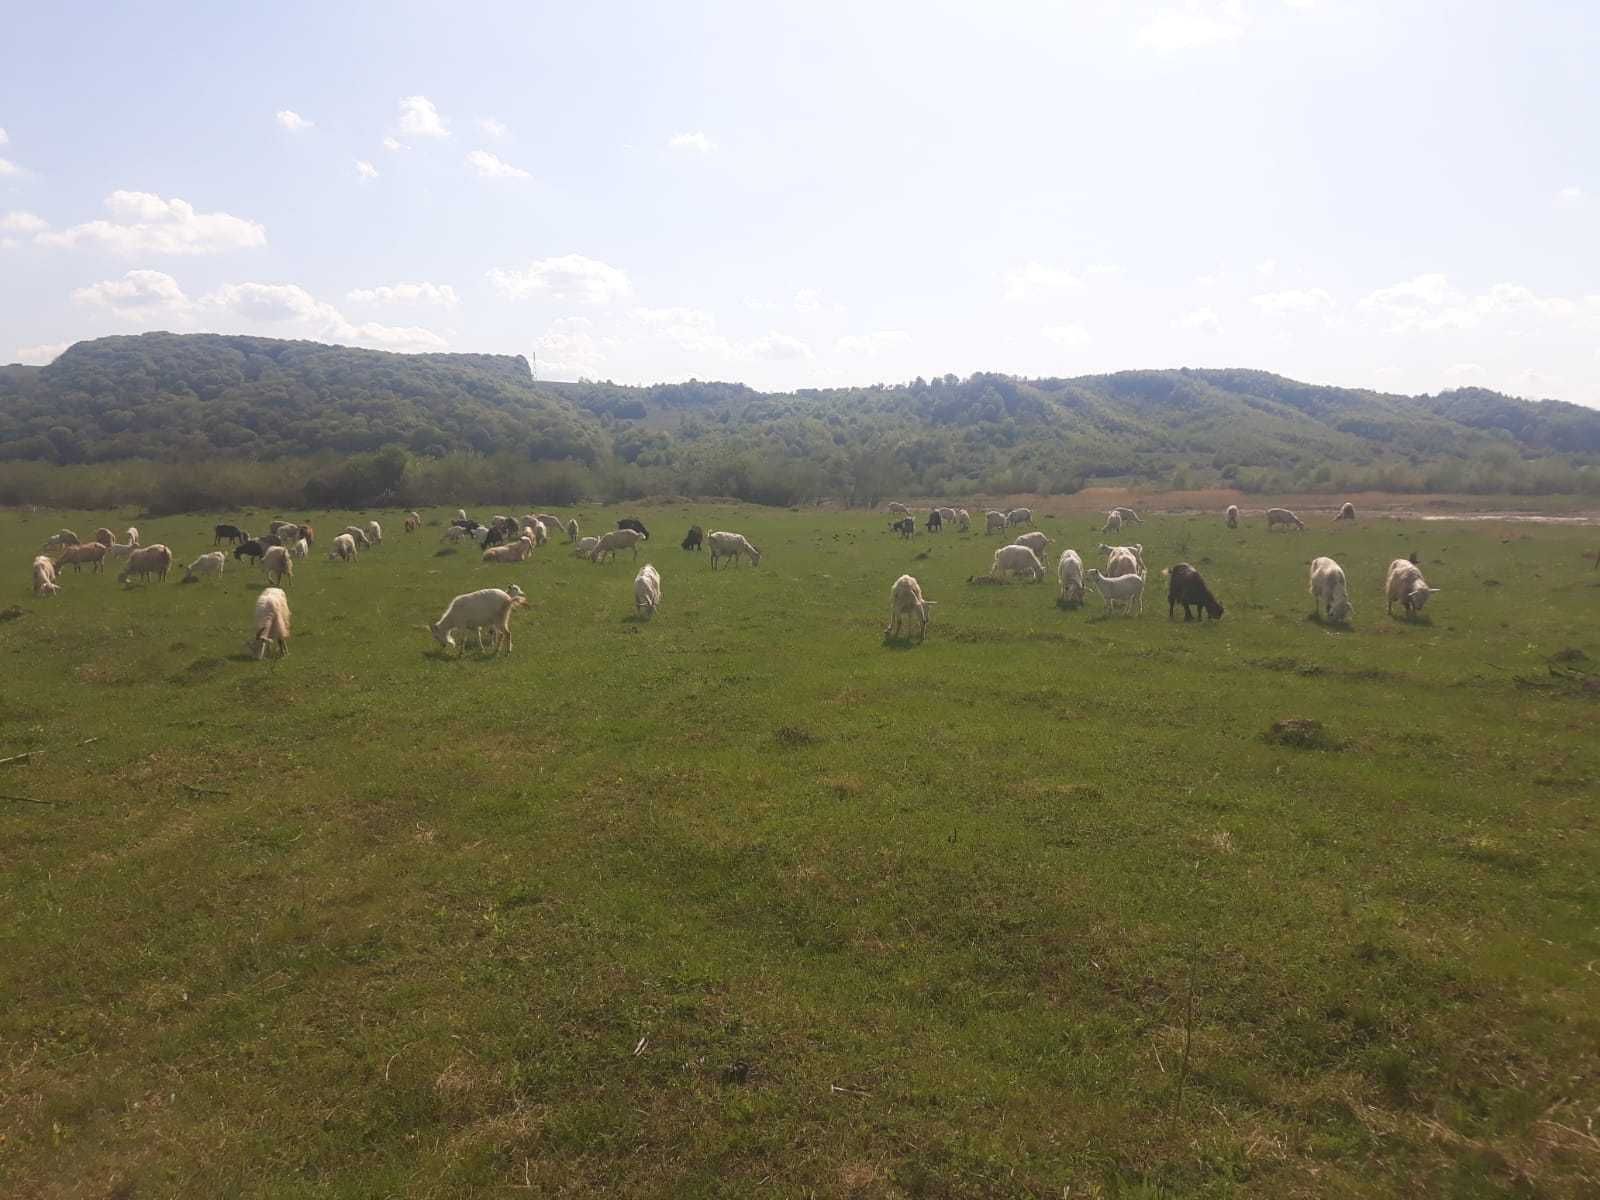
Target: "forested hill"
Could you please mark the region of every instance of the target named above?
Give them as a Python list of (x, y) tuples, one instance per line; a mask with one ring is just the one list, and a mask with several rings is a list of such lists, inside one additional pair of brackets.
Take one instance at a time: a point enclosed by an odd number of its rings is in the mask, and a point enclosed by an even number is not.
[(494, 456), (503, 482), (515, 464), (562, 464), (564, 487), (611, 495), (677, 492), (790, 503), (823, 496), (866, 503), (882, 496), (1071, 491), (1091, 481), (1117, 479), (1162, 486), (1234, 485), (1249, 491), (1344, 489), (1600, 492), (1600, 411), (1554, 401), (1529, 402), (1474, 388), (1420, 397), (1311, 385), (1251, 370), (1163, 370), (1035, 381), (993, 374), (789, 393), (762, 393), (738, 384), (698, 382), (651, 386), (538, 382), (522, 357), (457, 354), (405, 355), (264, 338), (160, 333), (78, 342), (47, 367), (0, 367), (0, 459), (71, 463), (140, 459), (264, 463), (398, 447), (410, 456), (413, 479), (462, 451)]

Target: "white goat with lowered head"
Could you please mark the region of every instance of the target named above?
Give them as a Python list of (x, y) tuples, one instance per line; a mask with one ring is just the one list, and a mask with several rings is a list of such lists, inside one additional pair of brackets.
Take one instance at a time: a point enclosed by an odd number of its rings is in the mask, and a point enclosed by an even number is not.
[(937, 602), (925, 600), (918, 581), (910, 575), (901, 575), (891, 587), (890, 617), (889, 624), (884, 633), (885, 639), (897, 636), (903, 622), (909, 630), (909, 622), (913, 617), (919, 622), (918, 641), (924, 640), (927, 627), (931, 619), (931, 609)]

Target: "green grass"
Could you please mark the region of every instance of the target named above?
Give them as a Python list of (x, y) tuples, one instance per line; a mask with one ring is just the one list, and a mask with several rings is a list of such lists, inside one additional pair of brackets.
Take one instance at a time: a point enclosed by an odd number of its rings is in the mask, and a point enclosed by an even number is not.
[[(1152, 604), (1135, 620), (1056, 608), (1054, 584), (978, 586), (997, 540), (948, 534), (902, 543), (878, 516), (705, 507), (643, 509), (665, 595), (654, 622), (632, 619), (632, 561), (594, 567), (555, 544), (518, 567), (489, 568), (382, 513), (388, 542), (349, 567), (322, 558), (345, 515), (315, 514), (322, 541), (290, 585), (295, 630), (288, 659), (256, 664), (241, 655), (260, 574), (244, 567), (199, 585), (130, 586), (68, 570), (56, 599), (28, 595), (25, 565), (52, 528), (126, 527), (129, 514), (0, 515), (11, 619), (0, 624), (0, 757), (35, 751), (0, 778), (0, 1192), (8, 1196), (466, 1196), (484, 1192), (624, 1196), (1593, 1196), (1600, 1185), (1600, 932), (1597, 697), (1583, 678), (1600, 667), (1593, 529), (1385, 521), (1285, 535), (1198, 519), (1152, 518), (1136, 533), (1152, 566)], [(529, 593), (510, 657), (442, 655), (425, 629), (455, 593), (515, 581)], [(1221, 623), (1168, 622), (1157, 569), (1181, 558), (1199, 565), (1228, 611)], [(1321, 552), (1344, 563), (1357, 607), (1348, 631), (1310, 621), (1304, 562)], [(889, 584), (909, 570), (940, 605), (925, 644), (883, 644)], [(1388, 560), (1416, 549), (1439, 595), (1419, 621), (1385, 618), (1380, 585)], [(676, 546), (689, 522), (747, 533), (767, 558), (723, 573)], [(210, 515), (138, 523), (186, 562), (209, 545)], [(1325, 750), (1276, 745), (1263, 735), (1285, 716), (1322, 721)], [(1039, 525), (1093, 565), (1100, 534), (1066, 514)], [(626, 511), (586, 510), (579, 521), (595, 532)]]

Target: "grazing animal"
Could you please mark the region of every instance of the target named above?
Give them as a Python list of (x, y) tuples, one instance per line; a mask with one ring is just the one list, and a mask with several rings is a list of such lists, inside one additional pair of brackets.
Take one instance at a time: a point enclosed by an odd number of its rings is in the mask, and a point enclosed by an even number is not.
[(914, 517), (904, 516), (891, 522), (890, 530), (899, 533), (905, 540), (914, 537), (916, 526)]
[(105, 527), (100, 527), (96, 532), (93, 540), (108, 547), (115, 541), (111, 530)]
[[(1113, 546), (1102, 543), (1097, 546), (1099, 552), (1111, 558), (1121, 555), (1132, 559), (1134, 564), (1133, 571), (1141, 573), (1146, 569), (1142, 555), (1142, 544)], [(1109, 560), (1107, 575), (1116, 575), (1124, 572), (1109, 570)]]
[(468, 528), (457, 524), (453, 524), (442, 534), (442, 541), (454, 542), (470, 538), (476, 539), (477, 533), (477, 527)]
[(334, 539), (332, 548), (328, 555), (329, 562), (336, 560), (350, 562), (356, 561), (358, 553), (355, 539), (349, 533), (342, 533)]
[(137, 527), (129, 527), (125, 532), (125, 536), (128, 543), (136, 547), (140, 545), (140, 533)]
[(579, 530), (579, 525), (575, 518), (569, 520), (565, 527), (569, 543), (574, 543), (578, 540)]
[(259, 539), (248, 539), (235, 548), (233, 554), (236, 561), (247, 556), (253, 560), (259, 560), (265, 553), (267, 548)]
[(524, 528), (524, 534), (531, 532), (535, 547), (545, 546), (549, 540), (548, 528), (544, 522), (536, 518), (531, 525)]
[(1013, 544), (1017, 544), (1029, 546), (1039, 558), (1042, 564), (1045, 553), (1045, 547), (1052, 542), (1042, 531), (1030, 531), (1015, 538)]
[(305, 559), (309, 552), (310, 545), (308, 541), (305, 537), (299, 537), (289, 548), (289, 552), (292, 557), (298, 559)]
[(279, 546), (283, 544), (283, 537), (277, 533), (268, 532), (258, 535), (254, 540), (266, 549), (275, 546)]
[(703, 536), (703, 529), (697, 525), (692, 525), (685, 536), (681, 544), (681, 550), (698, 552), (702, 550)]
[(635, 518), (628, 517), (617, 520), (617, 530), (632, 530), (637, 532), (647, 541), (649, 537), (648, 531), (642, 522)]
[(100, 542), (92, 542), (67, 547), (56, 559), (57, 569), (69, 564), (74, 567), (75, 572), (80, 571), (83, 563), (90, 564), (94, 573), (103, 571), (103, 563), (109, 548)]
[(456, 519), (465, 523), (468, 519), (464, 509), (458, 509), (458, 514)]
[(113, 542), (108, 548), (108, 557), (112, 559), (119, 559), (127, 557), (130, 552), (138, 547), (133, 543), (117, 543)]
[(970, 532), (971, 526), (971, 517), (969, 513), (966, 509), (962, 508), (956, 510), (956, 520), (959, 532), (965, 533)]
[(313, 526), (309, 524), (301, 524), (298, 530), (299, 537), (303, 538), (307, 543), (310, 546), (315, 544), (315, 531)]
[(1304, 530), (1305, 526), (1298, 516), (1289, 510), (1281, 508), (1268, 508), (1265, 514), (1269, 533), (1277, 525), (1291, 526), (1300, 530)]
[(904, 503), (898, 502), (888, 502), (887, 511), (891, 514), (897, 514), (902, 515), (909, 514), (910, 510)]
[(198, 582), (201, 577), (213, 575), (220, 576), (224, 571), (226, 556), (222, 551), (213, 551), (202, 554), (187, 567), (182, 583)]
[(345, 527), (342, 531), (342, 535), (350, 536), (359, 548), (364, 549), (370, 548), (372, 544), (365, 530), (358, 526), (353, 525)]
[(513, 650), (509, 623), (512, 610), (527, 603), (520, 588), (514, 585), (507, 591), (489, 588), (459, 595), (452, 600), (438, 621), (430, 624), (430, 631), (437, 642), (447, 648), (456, 647), (459, 655), (464, 649), (464, 640), (458, 646), (453, 635), (459, 630), (476, 630), (479, 645), (482, 650), (482, 632), (485, 627), (491, 629), (491, 653), (498, 653), (498, 642), (503, 638), (507, 655)]
[(383, 539), (383, 535), (382, 528), (379, 522), (375, 520), (371, 520), (367, 524), (365, 528), (366, 535), (370, 543), (375, 546), (381, 544)]
[(1345, 572), (1337, 562), (1327, 557), (1317, 557), (1310, 562), (1308, 590), (1314, 599), (1314, 616), (1320, 615), (1321, 610), (1326, 610), (1326, 619), (1336, 623), (1348, 621), (1353, 615), (1353, 606), (1349, 600)]
[(753, 566), (759, 566), (762, 555), (758, 548), (741, 534), (722, 531), (713, 531), (708, 536), (711, 566), (715, 569), (719, 558), (731, 558), (737, 567), (741, 553), (748, 556)]
[(1087, 571), (1087, 579), (1094, 584), (1101, 595), (1106, 609), (1110, 610), (1120, 606), (1128, 616), (1138, 615), (1142, 608), (1142, 596), (1145, 580), (1140, 574), (1128, 574), (1112, 577), (1103, 575), (1095, 567)]
[(928, 514), (926, 521), (925, 528), (931, 533), (942, 532), (943, 518), (939, 509), (931, 509)]
[(53, 560), (46, 555), (39, 555), (32, 561), (33, 594), (37, 597), (43, 597), (53, 595), (60, 590)]
[(538, 513), (535, 518), (545, 524), (547, 531), (552, 537), (565, 531), (565, 524), (562, 519), (554, 515), (545, 513)]
[(450, 522), (451, 527), (458, 528), (469, 531), (479, 528), (477, 521), (470, 519), (455, 519)]
[(279, 658), (286, 656), (290, 630), (290, 610), (286, 594), (281, 588), (269, 587), (262, 590), (255, 601), (253, 625), (254, 635), (246, 647), (257, 661), (261, 660), (275, 648)]
[(985, 515), (986, 523), (985, 533), (1003, 532), (1007, 525), (1006, 514), (995, 510), (988, 510)]
[(287, 547), (275, 546), (268, 549), (261, 562), (269, 581), (274, 584), (281, 584), (287, 579), (292, 578), (293, 572), (292, 560)]
[(1405, 613), (1409, 616), (1420, 612), (1431, 596), (1443, 590), (1429, 587), (1422, 575), (1420, 568), (1414, 561), (1407, 559), (1396, 559), (1390, 564), (1386, 579), (1386, 612), (1392, 614), (1392, 606), (1397, 600), (1402, 603)]
[(1070, 548), (1062, 551), (1058, 563), (1059, 599), (1067, 603), (1082, 604), (1084, 597), (1084, 567), (1078, 552)]
[(1140, 573), (1140, 565), (1136, 556), (1125, 548), (1114, 548), (1108, 559), (1105, 575), (1109, 578), (1113, 578)]
[(532, 538), (525, 535), (515, 542), (482, 550), (481, 561), (496, 563), (514, 563), (523, 561), (533, 554), (534, 543)]
[(126, 567), (118, 576), (118, 583), (126, 583), (135, 575), (139, 576), (142, 582), (147, 582), (149, 574), (156, 574), (158, 579), (164, 581), (173, 561), (173, 556), (169, 548), (162, 544), (158, 543), (147, 547), (136, 549), (130, 552)]
[(1111, 511), (1117, 514), (1125, 523), (1142, 524), (1142, 521), (1135, 510), (1125, 506), (1115, 506)]
[(283, 539), (291, 532), (295, 537), (299, 537), (299, 527), (298, 523), (280, 520), (275, 520), (269, 523), (269, 531), (273, 537), (280, 539), (278, 544), (283, 544)]
[(1236, 529), (1239, 523), (1239, 510), (1237, 505), (1229, 505), (1226, 510), (1225, 515), (1227, 528)]
[(600, 539), (596, 536), (587, 536), (578, 540), (575, 545), (575, 556), (581, 558), (589, 558)]
[(1335, 522), (1347, 520), (1354, 521), (1356, 517), (1355, 509), (1352, 502), (1345, 502), (1342, 505), (1336, 517), (1334, 518)]
[(1101, 532), (1120, 532), (1123, 521), (1120, 513), (1115, 510), (1110, 510), (1107, 515)]
[(408, 534), (413, 532), (420, 527), (422, 523), (422, 519), (418, 513), (412, 511), (407, 514), (404, 521), (404, 526), (405, 530)]
[(658, 573), (652, 565), (648, 563), (637, 574), (634, 583), (634, 591), (636, 611), (646, 619), (650, 619), (661, 602), (661, 581)]
[(1011, 510), (1005, 514), (1005, 523), (1008, 528), (1013, 525), (1032, 524), (1031, 508), (1019, 507)]
[(55, 547), (62, 547), (80, 544), (80, 540), (74, 531), (63, 528), (49, 537), (44, 544), (43, 549), (48, 550)]
[(1169, 579), (1169, 620), (1173, 618), (1175, 605), (1182, 605), (1186, 621), (1194, 620), (1190, 610), (1192, 606), (1199, 609), (1203, 621), (1208, 614), (1213, 620), (1220, 620), (1224, 612), (1223, 606), (1216, 601), (1198, 570), (1188, 563), (1179, 563), (1162, 573)]
[(957, 519), (957, 514), (955, 509), (950, 507), (940, 507), (938, 510), (943, 525), (952, 525), (956, 523)]
[(995, 550), (992, 562), (990, 575), (992, 579), (1001, 580), (1009, 573), (1026, 574), (1031, 581), (1037, 582), (1044, 577), (1044, 570), (1038, 557), (1029, 546), (1014, 543)]
[(885, 639), (898, 636), (902, 623), (908, 624), (913, 617), (919, 621), (918, 641), (925, 640), (926, 629), (932, 616), (930, 610), (937, 602), (929, 601), (924, 598), (918, 580), (909, 575), (902, 575), (894, 583), (891, 588), (889, 623), (884, 632)]
[(214, 527), (214, 546), (226, 541), (232, 544), (237, 544), (249, 539), (247, 535), (242, 529), (230, 524), (219, 524)]
[(630, 548), (636, 561), (638, 544), (646, 539), (646, 535), (633, 528), (613, 530), (601, 536), (590, 556), (592, 561), (597, 563), (605, 559), (613, 559), (617, 550), (623, 548)]

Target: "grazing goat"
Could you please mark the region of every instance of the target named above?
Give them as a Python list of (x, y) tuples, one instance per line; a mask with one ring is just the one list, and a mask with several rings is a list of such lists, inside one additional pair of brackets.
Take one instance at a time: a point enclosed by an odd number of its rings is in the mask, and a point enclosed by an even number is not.
[(1115, 506), (1111, 511), (1117, 514), (1125, 523), (1142, 524), (1142, 521), (1135, 510), (1125, 506)]
[(491, 630), (491, 653), (498, 653), (498, 642), (503, 638), (507, 655), (513, 648), (509, 622), (512, 610), (527, 603), (520, 588), (514, 585), (507, 591), (490, 588), (459, 595), (452, 600), (439, 620), (430, 625), (430, 631), (437, 642), (447, 648), (456, 647), (459, 655), (464, 649), (464, 640), (457, 646), (454, 635), (457, 630), (476, 630), (479, 646), (482, 650), (482, 632), (485, 627)]
[(715, 569), (719, 558), (731, 558), (737, 567), (741, 553), (748, 556), (753, 566), (759, 566), (762, 555), (758, 548), (741, 534), (722, 531), (713, 531), (708, 536), (711, 566)]
[(910, 510), (904, 503), (898, 502), (890, 502), (887, 506), (887, 511), (891, 514), (895, 514), (902, 515), (909, 514)]
[(985, 516), (986, 524), (985, 533), (1003, 532), (1007, 526), (1006, 514), (995, 510), (987, 510)]
[(268, 549), (261, 562), (269, 581), (274, 584), (281, 584), (293, 576), (293, 565), (288, 549), (282, 546), (276, 546)]
[(477, 527), (467, 527), (453, 523), (450, 527), (447, 528), (442, 536), (443, 541), (454, 542), (470, 538), (476, 539)]
[(891, 522), (890, 531), (899, 533), (903, 539), (908, 539), (914, 536), (916, 525), (914, 517), (907, 516), (898, 518)]
[(562, 519), (552, 514), (538, 513), (535, 518), (545, 525), (549, 535), (553, 537), (565, 531), (565, 524)]
[(258, 662), (275, 648), (279, 658), (286, 656), (290, 630), (290, 610), (286, 594), (280, 587), (267, 587), (259, 594), (254, 605), (253, 637), (246, 647)]
[(1107, 513), (1104, 524), (1102, 528), (1102, 532), (1120, 532), (1123, 521), (1121, 516), (1116, 510), (1112, 510)]
[(464, 522), (468, 520), (467, 515), (464, 509), (458, 509), (457, 520)]
[(643, 539), (648, 540), (649, 536), (647, 529), (641, 521), (636, 518), (627, 517), (617, 520), (617, 530), (632, 530), (640, 534)]
[(579, 530), (579, 525), (576, 519), (570, 519), (566, 524), (565, 529), (568, 539), (569, 544), (574, 543), (578, 540)]
[(965, 533), (970, 532), (971, 526), (971, 517), (969, 513), (966, 509), (962, 508), (956, 510), (956, 520), (959, 532)]
[(328, 555), (329, 562), (336, 560), (350, 562), (356, 561), (358, 552), (355, 539), (349, 533), (342, 533), (334, 539), (332, 547)]
[(1304, 530), (1305, 526), (1298, 516), (1290, 510), (1279, 508), (1268, 508), (1265, 514), (1269, 533), (1276, 525), (1292, 526), (1296, 529)]
[(229, 524), (216, 524), (214, 528), (214, 546), (226, 541), (232, 544), (238, 544), (248, 540), (248, 534), (236, 526)]
[(75, 572), (81, 571), (81, 565), (85, 563), (91, 564), (93, 572), (98, 573), (103, 570), (103, 563), (109, 548), (104, 544), (97, 542), (67, 546), (56, 559), (57, 569), (69, 564), (74, 567)]
[(541, 547), (547, 544), (549, 540), (549, 528), (544, 521), (536, 518), (531, 525), (524, 528), (524, 533), (531, 531), (535, 547)]
[(383, 536), (382, 528), (379, 522), (375, 520), (370, 520), (365, 527), (365, 532), (369, 542), (373, 545), (382, 544)]
[(1232, 529), (1237, 529), (1239, 522), (1239, 510), (1237, 505), (1229, 505), (1225, 511), (1226, 527)]
[(173, 556), (169, 548), (162, 544), (158, 543), (150, 546), (133, 550), (129, 555), (126, 567), (118, 576), (118, 583), (126, 583), (135, 575), (140, 577), (141, 582), (147, 582), (149, 574), (156, 574), (158, 579), (164, 581), (173, 561)]
[(1084, 597), (1084, 568), (1081, 558), (1076, 550), (1068, 548), (1061, 553), (1058, 563), (1059, 600), (1072, 604), (1082, 604)]
[(57, 580), (55, 565), (52, 559), (44, 555), (39, 555), (32, 561), (33, 594), (37, 597), (43, 597), (53, 595), (60, 590)]
[(109, 528), (103, 527), (97, 529), (93, 540), (108, 547), (114, 543), (114, 536)]
[(661, 580), (653, 565), (647, 563), (637, 574), (634, 583), (634, 591), (636, 611), (646, 619), (652, 618), (661, 601)]
[(365, 530), (359, 526), (351, 525), (343, 528), (341, 536), (350, 536), (360, 549), (368, 549), (372, 544)]
[(1352, 502), (1344, 502), (1334, 520), (1335, 522), (1348, 520), (1353, 522), (1356, 518), (1356, 512)]
[(1213, 620), (1220, 620), (1224, 612), (1223, 606), (1216, 601), (1197, 569), (1187, 563), (1180, 563), (1162, 572), (1169, 579), (1169, 620), (1173, 618), (1175, 606), (1182, 604), (1186, 622), (1194, 619), (1190, 612), (1191, 606), (1199, 609), (1203, 621), (1208, 614)]
[(1402, 604), (1405, 612), (1408, 616), (1420, 613), (1430, 596), (1442, 590), (1429, 587), (1423, 577), (1419, 565), (1408, 559), (1396, 559), (1390, 565), (1386, 579), (1386, 612), (1392, 614), (1392, 606), (1398, 599)]
[(952, 525), (956, 523), (957, 519), (957, 514), (955, 509), (947, 506), (942, 506), (937, 510), (941, 518), (942, 525)]
[(289, 553), (293, 558), (304, 559), (308, 556), (310, 545), (307, 539), (302, 536), (295, 541), (289, 548)]
[(405, 530), (408, 534), (413, 532), (422, 525), (422, 518), (417, 512), (413, 511), (406, 514), (404, 525)]
[(1129, 574), (1138, 574), (1143, 573), (1142, 546), (1133, 547), (1125, 546), (1110, 546), (1100, 544), (1099, 551), (1108, 555), (1105, 573), (1106, 577), (1117, 577)]
[(1308, 590), (1314, 599), (1313, 617), (1321, 615), (1321, 610), (1326, 610), (1326, 619), (1336, 623), (1347, 622), (1353, 615), (1353, 606), (1349, 601), (1345, 572), (1337, 562), (1327, 557), (1317, 557), (1310, 562)]
[(1045, 547), (1052, 542), (1042, 531), (1032, 531), (1015, 537), (1013, 544), (1025, 545), (1032, 549), (1039, 558), (1042, 564), (1045, 553)]
[(589, 557), (600, 540), (598, 536), (586, 536), (576, 541), (574, 553), (576, 557), (583, 558)]
[(128, 543), (136, 547), (140, 545), (140, 533), (137, 527), (129, 527), (125, 532), (125, 536)]
[(926, 521), (925, 527), (929, 533), (942, 532), (943, 518), (939, 509), (930, 509)]
[(523, 561), (533, 553), (534, 543), (532, 538), (525, 535), (515, 542), (486, 549), (482, 552), (481, 561), (488, 563), (514, 563)]
[(703, 529), (697, 525), (692, 525), (685, 536), (681, 544), (681, 550), (698, 552), (702, 550), (703, 538)]
[(247, 556), (253, 560), (258, 560), (265, 554), (267, 547), (258, 539), (248, 539), (235, 548), (233, 554), (236, 561)]
[(112, 559), (120, 559), (125, 558), (135, 549), (139, 547), (134, 543), (117, 543), (113, 542), (108, 548), (108, 557)]
[(1029, 546), (1013, 543), (995, 551), (992, 562), (990, 576), (996, 580), (1001, 580), (1009, 573), (1026, 574), (1031, 581), (1037, 582), (1043, 578), (1044, 570), (1038, 557)]
[(889, 623), (884, 632), (885, 639), (898, 636), (902, 623), (909, 625), (910, 618), (915, 617), (919, 623), (918, 641), (925, 640), (926, 629), (932, 616), (930, 610), (937, 602), (929, 601), (924, 598), (918, 580), (909, 575), (902, 575), (893, 584), (891, 590)]
[(598, 563), (605, 559), (614, 559), (617, 549), (630, 548), (636, 561), (637, 557), (637, 547), (641, 541), (645, 540), (647, 536), (634, 529), (628, 528), (613, 530), (601, 536), (590, 556), (592, 561)]
[(201, 577), (213, 575), (220, 576), (224, 571), (226, 556), (222, 551), (213, 551), (202, 554), (187, 567), (185, 575), (180, 582), (185, 583), (198, 582)]
[(43, 545), (43, 549), (48, 550), (52, 548), (71, 546), (80, 544), (80, 540), (74, 531), (63, 528), (49, 537)]
[(1008, 528), (1013, 525), (1032, 524), (1032, 518), (1031, 509), (1024, 507), (1019, 507), (1011, 510), (1005, 515), (1005, 523)]
[(1140, 574), (1128, 574), (1112, 577), (1104, 576), (1098, 569), (1092, 568), (1087, 571), (1087, 579), (1094, 584), (1102, 596), (1105, 608), (1109, 610), (1121, 606), (1128, 616), (1138, 615), (1142, 607), (1142, 596), (1145, 580)]

